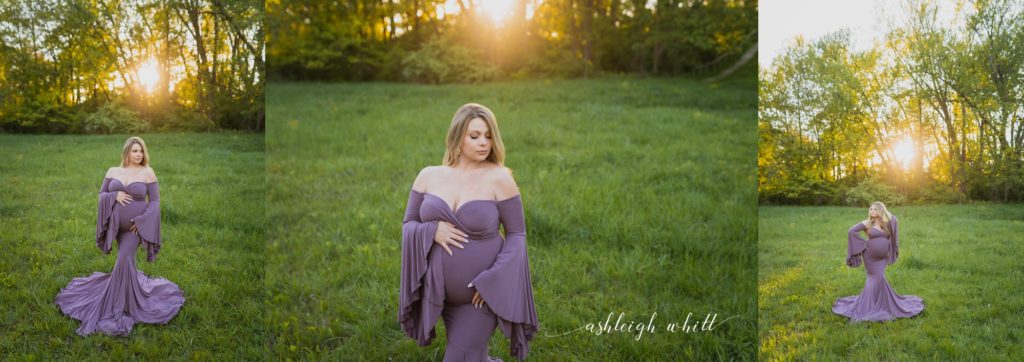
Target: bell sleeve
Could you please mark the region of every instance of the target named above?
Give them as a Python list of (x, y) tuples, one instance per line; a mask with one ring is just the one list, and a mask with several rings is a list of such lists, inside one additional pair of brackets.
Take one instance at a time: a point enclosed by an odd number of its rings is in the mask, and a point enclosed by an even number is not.
[(526, 358), (529, 350), (529, 341), (532, 340), (539, 326), (534, 304), (526, 244), (526, 228), (523, 207), (520, 194), (512, 198), (498, 202), (499, 218), (505, 230), (505, 239), (501, 249), (493, 265), (482, 272), (472, 280), (472, 284), (498, 318), (499, 326), (505, 336), (510, 339), (510, 354), (521, 360)]
[(162, 241), (160, 229), (161, 216), (159, 186), (157, 182), (147, 183), (147, 192), (149, 200), (146, 208), (143, 213), (135, 217), (131, 220), (135, 225), (147, 250), (147, 261), (152, 262), (155, 258), (160, 249)]
[(105, 254), (109, 254), (112, 248), (112, 244), (117, 235), (119, 224), (119, 218), (118, 213), (114, 212), (114, 208), (117, 201), (117, 191), (110, 191), (109, 186), (111, 178), (104, 177), (98, 197), (98, 206), (96, 236), (96, 243), (98, 248)]
[(898, 229), (898, 223), (895, 215), (890, 215), (890, 228), (891, 232), (890, 241), (890, 247), (888, 257), (887, 264), (891, 265), (891, 264), (895, 263), (899, 253), (898, 236), (899, 236)]
[(863, 254), (867, 247), (867, 241), (858, 233), (861, 231), (866, 230), (866, 226), (861, 222), (859, 222), (851, 227), (848, 232), (848, 252), (846, 264), (851, 267), (857, 267), (861, 265)]
[(402, 226), (402, 249), (398, 320), (405, 334), (422, 346), (429, 345), (435, 336), (435, 326), (444, 306), (444, 283), (441, 252), (437, 251), (431, 252), (435, 244), (433, 240), (438, 225), (437, 221), (423, 222), (420, 217), (420, 207), (424, 198), (423, 194), (411, 189)]

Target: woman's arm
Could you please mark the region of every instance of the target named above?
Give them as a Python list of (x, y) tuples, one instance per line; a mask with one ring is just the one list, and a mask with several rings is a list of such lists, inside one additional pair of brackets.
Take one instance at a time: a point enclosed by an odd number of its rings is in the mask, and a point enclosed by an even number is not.
[(424, 199), (424, 192), (428, 178), (427, 174), (430, 168), (430, 166), (421, 170), (415, 180), (407, 201), (407, 205), (403, 219), (403, 251), (407, 246), (414, 257), (418, 260), (425, 260), (434, 240), (438, 225), (438, 221), (428, 222), (422, 222), (419, 215), (420, 207)]
[(430, 253), (439, 222), (423, 222), (418, 215), (424, 197), (424, 193), (414, 190), (410, 190), (402, 226), (401, 266), (399, 298), (398, 320), (405, 334), (414, 339), (421, 345), (427, 345), (435, 336), (434, 327), (443, 305), (444, 294), (440, 252)]
[(498, 202), (499, 217), (506, 233), (505, 240), (493, 265), (479, 274), (472, 280), (471, 284), (498, 318), (499, 326), (506, 337), (510, 338), (510, 353), (521, 360), (526, 358), (529, 350), (529, 344), (539, 327), (532, 291), (532, 284), (526, 244), (526, 227), (521, 197), (517, 195), (512, 198)]
[(105, 176), (102, 182), (101, 187), (99, 194), (102, 195), (106, 193), (111, 193), (109, 190), (109, 184), (111, 180), (111, 179), (108, 174), (108, 176)]
[(424, 198), (424, 194), (415, 190), (411, 190), (407, 202), (407, 206), (403, 220), (403, 249), (408, 248), (411, 253), (412, 251), (417, 259), (421, 257), (425, 260), (427, 254), (432, 246), (438, 223), (437, 221), (423, 222), (419, 216), (419, 210)]
[(146, 181), (147, 191), (149, 201), (143, 213), (131, 220), (134, 224), (138, 233), (143, 240), (147, 249), (147, 261), (153, 262), (160, 249), (162, 242), (160, 227), (161, 221), (161, 214), (159, 185), (151, 169), (147, 169)]
[[(479, 274), (473, 281), (472, 285), (480, 289), (478, 281), (485, 281), (500, 278), (499, 274), (507, 273), (512, 276), (519, 275), (527, 270), (522, 269), (528, 261), (526, 257), (526, 229), (525, 220), (521, 197), (517, 195), (512, 198), (498, 202), (499, 218), (505, 232), (505, 239), (501, 249), (493, 265)], [(485, 300), (490, 303), (494, 296), (489, 297), (483, 292)], [(501, 301), (495, 300), (496, 303)]]
[[(507, 168), (501, 168), (496, 170), (489, 176), (493, 177), (490, 181), (494, 183), (496, 197), (502, 201), (497, 202), (500, 221), (505, 233), (505, 239), (500, 252), (492, 267), (482, 272), (477, 278), (484, 279), (488, 278), (486, 274), (505, 269), (520, 249), (525, 253), (526, 233), (525, 218), (521, 198), (516, 182)], [(486, 294), (483, 299), (487, 300)], [(475, 281), (471, 287), (476, 285)]]
[(895, 215), (890, 215), (890, 228), (891, 232), (890, 241), (890, 249), (888, 257), (887, 264), (893, 264), (899, 256), (899, 250), (898, 237), (899, 239), (898, 223)]
[(532, 291), (532, 287), (526, 242), (526, 227), (523, 203), (510, 173), (505, 172), (498, 184), (498, 197), (516, 191), (514, 196), (497, 202), (500, 222), (505, 230), (505, 240), (493, 265), (476, 276), (470, 284), (483, 298), (492, 311), (499, 317), (499, 326), (504, 334), (510, 339), (510, 353), (521, 360), (527, 356), (530, 341), (539, 327)]
[(493, 175), (496, 190), (495, 193), (499, 200), (497, 203), (500, 221), (505, 233), (505, 240), (498, 256), (492, 267), (484, 271), (481, 275), (494, 271), (502, 270), (515, 258), (518, 251), (522, 249), (525, 259), (526, 241), (526, 231), (525, 218), (521, 198), (516, 182), (507, 168), (497, 169)]
[(96, 235), (96, 243), (98, 248), (108, 255), (112, 247), (112, 242), (116, 235), (119, 222), (117, 213), (112, 212), (114, 205), (117, 201), (117, 196), (118, 192), (112, 192), (109, 190), (110, 176), (110, 169), (102, 181), (101, 188), (98, 194), (98, 205)]
[(856, 267), (860, 265), (862, 261), (862, 255), (867, 246), (867, 242), (859, 233), (859, 232), (867, 229), (863, 222), (859, 222), (848, 230), (848, 254), (846, 264), (851, 267)]

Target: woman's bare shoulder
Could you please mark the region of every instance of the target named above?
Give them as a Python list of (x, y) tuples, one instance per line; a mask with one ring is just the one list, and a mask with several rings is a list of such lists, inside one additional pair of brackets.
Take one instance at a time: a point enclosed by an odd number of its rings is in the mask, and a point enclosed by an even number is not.
[(433, 182), (443, 170), (444, 166), (426, 166), (420, 171), (415, 180), (412, 189), (418, 192), (425, 192), (427, 186), (433, 183)]
[(495, 188), (495, 192), (497, 200), (505, 200), (519, 195), (519, 189), (510, 169), (502, 166), (498, 166), (488, 171), (491, 180)]
[(113, 178), (120, 172), (121, 168), (122, 167), (116, 166), (112, 166), (114, 167), (109, 167), (105, 175), (106, 178)]
[(156, 182), (158, 181), (154, 171), (151, 166), (147, 166), (142, 170), (143, 174), (146, 183), (151, 183)]

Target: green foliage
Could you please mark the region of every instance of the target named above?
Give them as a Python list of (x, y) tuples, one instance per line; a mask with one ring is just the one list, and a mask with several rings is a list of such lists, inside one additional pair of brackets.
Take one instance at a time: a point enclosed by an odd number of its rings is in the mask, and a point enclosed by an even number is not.
[(178, 109), (171, 112), (164, 121), (159, 130), (166, 131), (205, 132), (212, 131), (216, 127), (210, 120), (197, 113), (191, 111)]
[(496, 69), (491, 65), (480, 60), (485, 56), (481, 51), (457, 44), (448, 36), (439, 36), (429, 39), (420, 49), (408, 53), (402, 60), (402, 75), (405, 80), (432, 84), (446, 83), (480, 82), (492, 79), (496, 73)]
[(525, 78), (529, 75), (545, 78), (569, 78), (580, 77), (589, 72), (593, 72), (593, 65), (584, 62), (580, 62), (571, 49), (563, 47), (553, 47), (545, 50), (543, 56), (531, 59), (527, 63), (518, 76), (520, 78)]
[[(155, 1), (0, 1), (0, 131), (23, 133), (117, 132), (132, 128), (122, 122), (129, 117), (145, 120), (155, 129), (168, 130), (198, 129), (212, 124), (215, 128), (261, 131), (263, 112), (253, 110), (262, 106), (263, 83), (265, 78), (263, 59), (263, 2), (247, 0)], [(144, 84), (136, 71), (150, 61), (154, 62), (159, 79), (152, 84)], [(196, 124), (170, 120), (184, 112), (194, 113), (188, 119), (199, 117), (207, 120)], [(131, 110), (135, 115), (127, 114), (121, 110)]]
[(961, 203), (967, 200), (966, 196), (957, 191), (957, 189), (947, 184), (935, 182), (929, 182), (926, 186), (922, 187), (919, 192), (916, 193), (917, 197), (915, 203), (923, 204), (926, 203), (950, 204), (957, 203)]
[[(1024, 201), (1024, 132), (1018, 132), (1020, 101), (1024, 83), (1024, 42), (1011, 40), (1024, 38), (1024, 23), (1017, 21), (1024, 12), (1024, 3), (1000, 0), (980, 2), (957, 10), (962, 20), (938, 21), (936, 2), (911, 1), (903, 7), (908, 16), (894, 25), (872, 49), (853, 51), (850, 31), (840, 31), (812, 40), (799, 39), (759, 72), (759, 189), (761, 203), (817, 203), (810, 192), (831, 188), (835, 205), (861, 203), (871, 198), (943, 202), (973, 200)], [(896, 148), (911, 143), (911, 151)]]
[(501, 24), (494, 24), (485, 13), (486, 6), (466, 1), (467, 8), (454, 10), (446, 0), (313, 2), (296, 0), (281, 0), (267, 3), (268, 38), (273, 45), (266, 54), (273, 64), (269, 71), (271, 78), (328, 81), (398, 80), (429, 83), (477, 81), (481, 79), (517, 79), (539, 77), (585, 77), (606, 73), (673, 75), (699, 72), (706, 74), (729, 66), (720, 59), (733, 59), (756, 42), (757, 1), (719, 1), (701, 2), (656, 1), (644, 2), (619, 0), (605, 1), (554, 0), (532, 3), (532, 11), (527, 12), (527, 1), (511, 1), (511, 11)]
[(118, 103), (107, 103), (91, 114), (85, 117), (81, 122), (81, 130), (87, 133), (112, 134), (114, 133), (135, 134), (141, 133), (150, 129), (149, 122), (140, 118), (137, 112), (131, 110)]
[(785, 179), (784, 183), (775, 186), (775, 188), (770, 190), (764, 190), (759, 193), (759, 197), (762, 202), (769, 204), (778, 204), (782, 205), (793, 204), (825, 205), (837, 203), (837, 195), (843, 194), (837, 190), (840, 185), (828, 182), (820, 178), (809, 175), (795, 175)]
[(847, 205), (854, 206), (867, 206), (876, 201), (880, 201), (889, 206), (896, 206), (901, 204), (905, 201), (905, 197), (899, 193), (892, 187), (873, 177), (869, 177), (859, 182), (853, 187), (846, 191), (844, 200)]

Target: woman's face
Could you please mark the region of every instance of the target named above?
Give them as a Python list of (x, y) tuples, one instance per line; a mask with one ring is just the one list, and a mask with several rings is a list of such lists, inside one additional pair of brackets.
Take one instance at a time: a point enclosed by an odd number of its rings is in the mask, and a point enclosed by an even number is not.
[(144, 155), (142, 149), (141, 145), (136, 143), (131, 145), (129, 156), (129, 160), (131, 161), (131, 165), (139, 165), (143, 160)]
[(869, 208), (869, 217), (874, 218), (876, 218), (880, 216), (880, 211), (881, 211), (877, 206), (873, 205)]
[(461, 156), (474, 161), (483, 161), (488, 157), (491, 151), (491, 135), (490, 130), (486, 122), (479, 117), (470, 121), (464, 138), (460, 148)]

